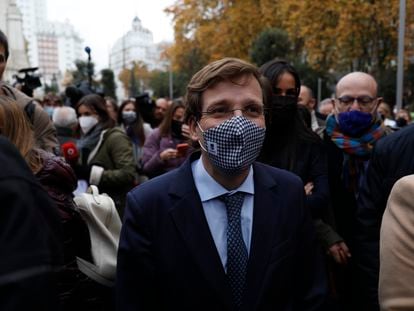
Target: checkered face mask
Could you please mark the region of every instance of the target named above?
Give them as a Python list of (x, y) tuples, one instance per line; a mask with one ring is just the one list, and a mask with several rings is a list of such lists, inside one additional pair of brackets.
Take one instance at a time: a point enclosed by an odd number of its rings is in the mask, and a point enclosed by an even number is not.
[(208, 157), (215, 167), (227, 174), (236, 174), (253, 163), (259, 155), (265, 136), (265, 129), (258, 126), (253, 122), (242, 116), (236, 116), (214, 127), (210, 128), (204, 132), (198, 123), (198, 126), (203, 134), (204, 146), (200, 143), (201, 148), (208, 153)]

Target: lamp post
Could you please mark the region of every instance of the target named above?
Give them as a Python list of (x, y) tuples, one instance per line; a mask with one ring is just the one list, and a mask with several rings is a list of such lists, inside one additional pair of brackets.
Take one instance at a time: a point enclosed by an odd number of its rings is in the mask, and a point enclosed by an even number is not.
[(170, 100), (173, 100), (173, 78), (172, 65), (170, 61), (169, 66), (169, 94)]
[(404, 50), (405, 28), (406, 4), (406, 0), (400, 0), (399, 17), (399, 26), (398, 47), (397, 70), (397, 84), (396, 101), (396, 105), (397, 111), (402, 108), (403, 92), (403, 84), (404, 62)]
[(85, 51), (88, 55), (87, 71), (88, 77), (89, 88), (92, 90), (92, 72), (91, 55), (91, 51), (90, 47), (86, 46), (85, 49)]

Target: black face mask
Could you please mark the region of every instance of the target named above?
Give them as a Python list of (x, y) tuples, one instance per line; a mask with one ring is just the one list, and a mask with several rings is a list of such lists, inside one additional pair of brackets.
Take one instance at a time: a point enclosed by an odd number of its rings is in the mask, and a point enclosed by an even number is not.
[(172, 136), (178, 138), (182, 138), (182, 128), (183, 122), (175, 120), (172, 120), (171, 124), (171, 128)]
[(396, 125), (399, 127), (403, 127), (407, 125), (407, 121), (403, 118), (401, 117), (396, 120)]
[(271, 126), (279, 128), (280, 127), (286, 126), (293, 123), (293, 122), (298, 110), (297, 97), (287, 96), (273, 95), (271, 99)]

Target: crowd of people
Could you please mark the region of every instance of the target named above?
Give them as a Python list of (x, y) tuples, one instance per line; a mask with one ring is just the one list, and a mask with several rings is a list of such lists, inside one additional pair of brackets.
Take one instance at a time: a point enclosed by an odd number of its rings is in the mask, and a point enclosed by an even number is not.
[[(274, 59), (257, 68), (244, 60), (226, 58), (210, 63), (193, 76), (183, 97), (178, 99), (157, 98), (149, 110), (135, 97), (121, 101), (95, 94), (87, 94), (69, 99), (47, 93), (41, 101), (31, 98), (1, 80), (9, 54), (7, 37), (0, 30), (0, 159), (4, 166), (0, 172), (0, 251), (0, 310), (7, 310), (295, 310), (299, 311), (314, 310), (409, 310), (414, 308), (413, 268), (414, 216), (410, 190), (414, 188), (414, 169), (411, 115), (407, 109), (401, 109), (393, 116), (393, 108), (382, 100), (375, 78), (368, 73), (350, 72), (338, 80), (333, 96), (317, 103), (311, 88), (302, 84), (300, 75), (287, 60)], [(73, 199), (92, 185), (110, 196), (122, 221), (115, 287), (104, 285), (82, 273), (76, 258), (92, 261), (90, 232)]]

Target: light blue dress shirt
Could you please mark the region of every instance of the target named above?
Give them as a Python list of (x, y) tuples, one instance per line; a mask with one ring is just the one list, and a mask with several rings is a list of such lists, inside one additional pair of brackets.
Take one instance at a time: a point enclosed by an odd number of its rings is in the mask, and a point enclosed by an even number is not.
[(226, 193), (231, 194), (240, 191), (245, 193), (245, 196), (241, 212), (241, 226), (244, 243), (245, 243), (248, 253), (250, 252), (250, 247), (252, 230), (253, 216), (254, 185), (253, 176), (253, 168), (250, 166), (249, 174), (243, 183), (235, 190), (229, 191), (222, 186), (211, 177), (205, 169), (201, 159), (194, 161), (191, 166), (195, 185), (200, 196), (203, 208), (208, 224), (212, 236), (223, 266), (225, 271), (227, 271), (226, 265), (227, 263), (227, 213), (225, 204), (218, 197)]

